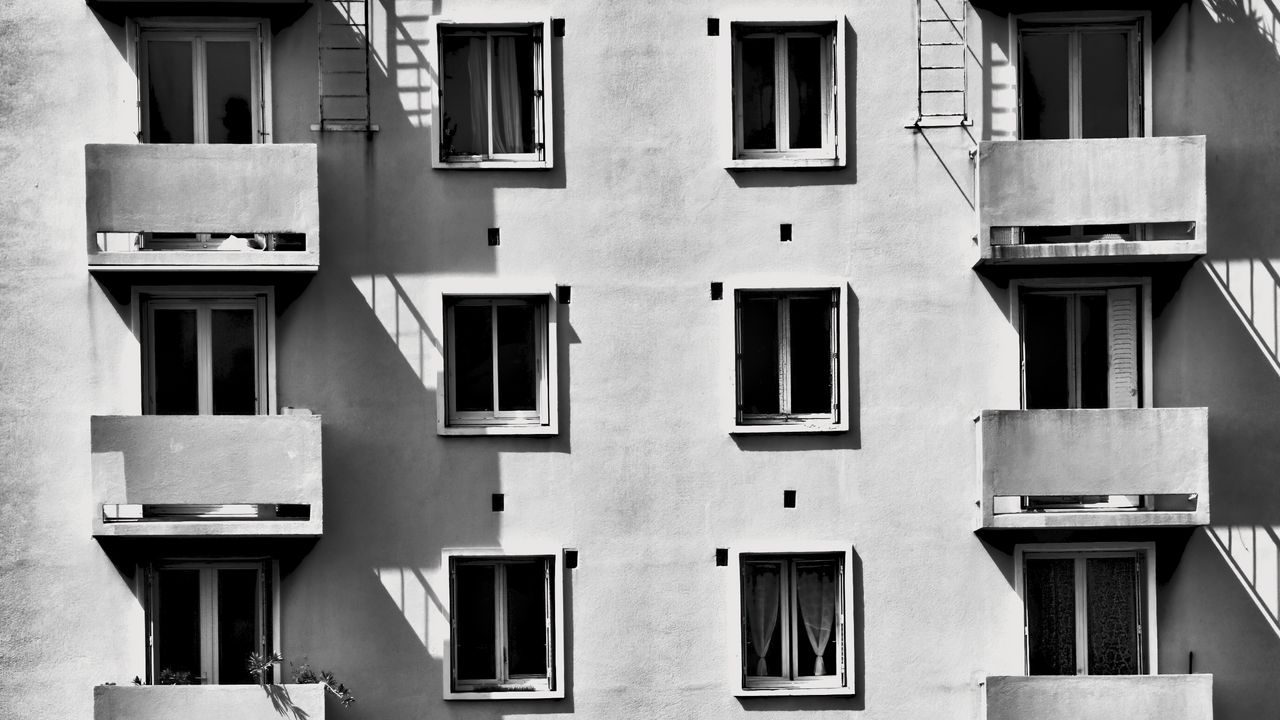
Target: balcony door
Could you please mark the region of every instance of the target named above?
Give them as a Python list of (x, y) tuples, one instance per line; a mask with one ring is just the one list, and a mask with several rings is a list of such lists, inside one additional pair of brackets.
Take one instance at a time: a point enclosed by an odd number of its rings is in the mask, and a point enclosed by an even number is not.
[(1020, 139), (1115, 138), (1143, 136), (1143, 56), (1139, 19), (1122, 22), (1107, 22), (1056, 24), (1020, 21), (1018, 32)]

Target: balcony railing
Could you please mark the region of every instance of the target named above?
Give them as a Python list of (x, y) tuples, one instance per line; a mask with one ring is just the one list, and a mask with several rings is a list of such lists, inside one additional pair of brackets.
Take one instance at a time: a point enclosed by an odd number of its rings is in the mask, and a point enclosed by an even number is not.
[(1206, 525), (1209, 521), (1207, 408), (1149, 408), (1139, 409), (1041, 410), (983, 410), (979, 418), (982, 528), (1049, 528), (1181, 526)]
[(1189, 675), (1089, 676), (993, 676), (986, 679), (986, 720), (1079, 720), (1091, 718), (1158, 718), (1162, 720), (1212, 720), (1212, 674)]
[(86, 195), (89, 242), (88, 264), (92, 270), (218, 270), (265, 269), (315, 272), (319, 265), (319, 221), (316, 146), (312, 144), (166, 144), (96, 145), (86, 145)]
[(1205, 136), (981, 142), (978, 150), (979, 264), (1009, 264), (1183, 260), (1203, 255), (1207, 250), (1205, 150)]
[(94, 511), (93, 532), (95, 536), (270, 536), (317, 537), (322, 531), (321, 422), (317, 415), (244, 416), (147, 416), (96, 416), (91, 419), (92, 474)]
[(270, 720), (321, 720), (325, 719), (325, 688), (322, 684), (255, 685), (213, 685), (95, 686), (93, 720)]

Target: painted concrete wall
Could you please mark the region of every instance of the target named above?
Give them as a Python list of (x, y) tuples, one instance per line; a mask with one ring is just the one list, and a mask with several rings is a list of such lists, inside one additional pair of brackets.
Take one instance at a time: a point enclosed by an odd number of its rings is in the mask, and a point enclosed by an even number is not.
[[(274, 138), (281, 143), (318, 142), (322, 269), (278, 312), (278, 402), (323, 414), (325, 536), (303, 557), (282, 563), (282, 652), (332, 670), (360, 698), (345, 718), (572, 716), (588, 718), (853, 716), (880, 719), (980, 716), (985, 677), (1022, 672), (1021, 607), (1013, 587), (1010, 541), (974, 538), (977, 411), (1018, 405), (1018, 348), (1001, 282), (973, 273), (977, 220), (970, 148), (1005, 131), (994, 103), (974, 103), (975, 127), (914, 131), (916, 36), (912, 2), (804, 1), (804, 10), (845, 18), (849, 165), (842, 170), (728, 172), (722, 166), (715, 82), (719, 43), (706, 35), (706, 18), (763, 15), (777, 3), (546, 1), (537, 14), (566, 18), (566, 37), (552, 39), (554, 169), (537, 172), (432, 171), (428, 20), (478, 7), (462, 0), (387, 0), (375, 4), (374, 134), (316, 134), (315, 8), (272, 34)], [(137, 82), (126, 61), (122, 19), (73, 2), (0, 4), (0, 216), (0, 339), (0, 479), (0, 716), (90, 717), (94, 684), (128, 681), (143, 671), (143, 618), (130, 575), (133, 555), (109, 554), (88, 532), (92, 493), (90, 416), (139, 413), (139, 352), (127, 306), (85, 272), (85, 144), (133, 142)], [(833, 435), (730, 437), (722, 428), (722, 305), (709, 299), (709, 282), (771, 272), (846, 277), (850, 288), (851, 430)], [(442, 438), (434, 432), (441, 319), (425, 312), (442, 277), (462, 275), (494, 279), (545, 278), (574, 287), (572, 304), (560, 307), (560, 434), (553, 438)], [(442, 701), (441, 667), (449, 590), (441, 550), (531, 544), (578, 547), (581, 564), (565, 578), (569, 683), (566, 700), (457, 703)], [(852, 548), (854, 698), (735, 699), (728, 675), (736, 644), (726, 590), (733, 570), (714, 566), (714, 549), (764, 541), (842, 543)], [(1274, 60), (1258, 52), (1255, 26), (1214, 21), (1197, 5), (1172, 10), (1159, 34), (1195, 47), (1158, 53), (1156, 134), (1206, 136), (1211, 247), (1263, 248), (1253, 221), (1269, 219), (1271, 96), (1255, 87), (1219, 96), (1254, 71), (1275, 78)], [(1210, 407), (1210, 465), (1219, 517), (1218, 474), (1237, 521), (1268, 522), (1274, 492), (1260, 479), (1276, 444), (1264, 399), (1277, 378), (1201, 265), (1156, 309), (1156, 404)], [(1162, 643), (1242, 637), (1209, 673), (1269, 658), (1271, 636), (1232, 635), (1244, 620), (1214, 615), (1215, 634), (1194, 635), (1207, 601), (1194, 590), (1200, 574), (1223, 570), (1223, 558), (1189, 551), (1160, 582)], [(1244, 720), (1276, 706), (1272, 689), (1241, 673), (1215, 696), (1217, 719)], [(974, 27), (975, 85), (997, 86), (999, 44)], [(527, 1), (491, 0), (481, 10), (527, 16)], [(1228, 336), (1236, 345), (1201, 343), (1202, 332)], [(797, 508), (782, 508), (782, 489), (798, 490)], [(493, 492), (506, 493), (506, 511), (489, 510)], [(502, 245), (487, 246), (486, 228), (501, 227)], [(778, 242), (779, 223), (793, 224), (794, 241)]]
[(1208, 675), (1164, 675), (1160, 676), (1027, 677), (1008, 676), (987, 678), (987, 720), (1098, 720), (1121, 717), (1190, 720), (1212, 717), (1213, 677)]

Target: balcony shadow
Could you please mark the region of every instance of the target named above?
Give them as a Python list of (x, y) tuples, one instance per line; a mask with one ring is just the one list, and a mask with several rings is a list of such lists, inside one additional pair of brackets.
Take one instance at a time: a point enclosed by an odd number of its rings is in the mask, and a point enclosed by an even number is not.
[(270, 684), (261, 686), (271, 703), (274, 710), (280, 715), (291, 720), (307, 720), (311, 715), (304, 710), (296, 706), (292, 701), (287, 688), (278, 684)]

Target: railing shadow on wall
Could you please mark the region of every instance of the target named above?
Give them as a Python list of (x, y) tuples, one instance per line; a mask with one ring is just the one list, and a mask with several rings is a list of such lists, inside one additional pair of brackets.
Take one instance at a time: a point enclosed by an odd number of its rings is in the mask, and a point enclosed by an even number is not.
[(1274, 632), (1280, 637), (1280, 536), (1272, 526), (1210, 526), (1207, 530), (1208, 536), (1239, 580), (1247, 587), (1250, 596)]

